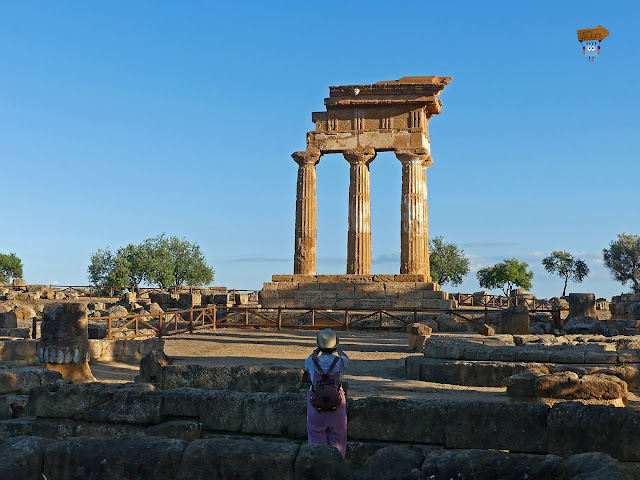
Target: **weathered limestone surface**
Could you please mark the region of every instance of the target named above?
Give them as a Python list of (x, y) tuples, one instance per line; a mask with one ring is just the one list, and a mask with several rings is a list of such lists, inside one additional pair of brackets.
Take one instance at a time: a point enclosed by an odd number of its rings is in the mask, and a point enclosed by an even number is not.
[[(83, 384), (41, 386), (31, 390), (28, 407), (37, 418), (16, 418), (0, 421), (0, 439), (25, 435), (65, 439), (68, 446), (78, 435), (110, 436), (128, 432), (139, 445), (152, 445), (144, 438), (163, 434), (173, 437), (193, 439), (199, 434), (203, 439), (219, 437), (231, 444), (239, 439), (291, 445), (306, 442), (305, 394), (239, 393), (188, 388), (169, 391), (155, 391), (146, 387)], [(602, 451), (621, 461), (640, 462), (640, 445), (636, 435), (640, 422), (640, 413), (630, 409), (591, 406), (572, 403), (549, 406), (543, 404), (525, 403), (444, 401), (427, 402), (371, 397), (348, 402), (349, 442), (402, 442), (405, 448), (415, 444), (410, 450), (429, 452), (430, 464), (433, 468), (441, 461), (430, 457), (441, 448), (493, 450), (558, 455), (566, 458), (582, 452)], [(395, 458), (415, 469), (415, 458), (406, 451), (392, 448), (367, 461), (371, 468), (384, 458)], [(255, 447), (257, 456), (261, 458), (263, 445), (246, 446), (245, 454)], [(368, 456), (384, 447), (394, 447), (388, 443), (373, 448)], [(111, 446), (103, 445), (103, 455), (111, 455)], [(209, 454), (216, 456), (216, 449), (210, 443)], [(92, 443), (85, 436), (77, 442)], [(287, 462), (292, 462), (296, 454), (292, 453)], [(76, 458), (84, 457), (78, 449)], [(87, 466), (94, 461), (87, 458)], [(244, 459), (251, 463), (250, 455)]]
[(299, 166), (298, 171), (296, 208), (294, 274), (315, 275), (316, 269), (317, 210), (316, 185), (316, 165), (320, 158), (320, 151), (316, 149), (309, 149), (303, 152), (295, 152), (292, 156)]
[(425, 308), (444, 309), (456, 308), (457, 303), (445, 292), (440, 291), (439, 285), (430, 281), (428, 277), (422, 274), (382, 275), (365, 275), (349, 274), (347, 275), (295, 275), (291, 276), (273, 275), (273, 282), (266, 282), (260, 294), (260, 302), (263, 308), (334, 308), (365, 309), (392, 308), (421, 309)]
[(62, 381), (62, 375), (58, 372), (42, 368), (29, 367), (5, 368), (8, 365), (0, 365), (0, 395), (6, 395), (8, 394), (19, 395), (28, 393), (31, 388), (48, 383), (56, 383)]
[(574, 317), (581, 316), (588, 316), (593, 318), (597, 318), (595, 295), (590, 293), (570, 293), (568, 297), (569, 299), (569, 313), (567, 319), (568, 320)]
[(299, 393), (303, 385), (304, 370), (300, 369), (274, 368), (251, 366), (211, 366), (207, 367), (199, 365), (167, 365), (162, 367), (160, 384), (161, 388), (166, 390), (184, 387), (202, 388), (216, 390), (230, 390), (244, 392), (266, 392), (279, 393), (292, 392)]
[(312, 118), (317, 130), (307, 133), (307, 145), (318, 149), (323, 153), (338, 153), (347, 149), (360, 148), (373, 148), (377, 151), (388, 151), (403, 148), (429, 148), (428, 122), (432, 115), (441, 113), (441, 101), (437, 98), (440, 93), (451, 81), (451, 77), (422, 76), (424, 77), (404, 77), (398, 80), (379, 82), (375, 84), (334, 86), (330, 87), (330, 97), (325, 99), (326, 112), (313, 112)]
[(602, 405), (584, 405), (573, 402), (564, 402), (554, 405), (551, 409), (548, 420), (548, 452), (565, 457), (578, 453), (593, 452), (602, 452), (608, 454), (621, 461), (637, 461), (640, 444), (640, 436), (630, 433), (640, 428), (640, 416), (636, 411), (626, 408), (614, 408)]
[(344, 157), (350, 164), (349, 210), (348, 219), (349, 227), (348, 231), (347, 254), (347, 274), (371, 274), (371, 223), (370, 200), (370, 177), (369, 164), (376, 156), (374, 149), (345, 150)]
[(172, 480), (179, 478), (183, 453), (186, 445), (183, 441), (175, 439), (165, 439), (151, 436), (145, 437), (124, 435), (116, 439), (108, 439), (80, 437), (53, 443), (43, 451), (44, 478), (69, 480), (76, 479), (138, 478), (151, 478), (159, 480)]
[(622, 464), (609, 455), (596, 452), (573, 455), (565, 460), (558, 455), (542, 455), (468, 449), (450, 450), (413, 445), (365, 444), (351, 442), (345, 459), (331, 446), (302, 444), (281, 438), (238, 438), (223, 436), (191, 440), (126, 434), (116, 438), (102, 438), (80, 437), (57, 441), (37, 436), (21, 436), (0, 441), (0, 478), (15, 479), (40, 478), (102, 480), (108, 478), (179, 480), (219, 479), (294, 480), (338, 479), (343, 480), (413, 479), (448, 480), (452, 478), (471, 478), (479, 480), (513, 479), (630, 480), (629, 472), (633, 464)]
[(516, 305), (501, 311), (500, 327), (503, 334), (529, 334), (529, 325), (530, 321), (528, 308), (523, 305)]
[[(88, 339), (89, 346), (90, 360), (109, 362), (114, 361), (129, 361), (140, 360), (152, 350), (163, 348), (165, 340), (156, 338), (129, 338), (116, 340), (98, 339)], [(38, 340), (26, 339), (7, 340), (3, 339), (0, 342), (0, 361), (7, 361), (34, 365), (40, 363), (38, 357)]]
[(426, 177), (425, 169), (430, 160), (430, 156), (427, 149), (413, 150), (402, 149), (396, 151), (396, 155), (402, 164), (401, 222), (401, 255), (400, 274), (422, 274), (429, 277), (428, 228)]
[(417, 274), (429, 277), (428, 227), (427, 206), (426, 167), (432, 164), (428, 126), (429, 119), (435, 114), (440, 114), (442, 102), (437, 97), (451, 81), (450, 77), (425, 76), (421, 77), (409, 77), (367, 85), (330, 86), (330, 97), (325, 100), (327, 112), (314, 112), (312, 118), (317, 129), (307, 133), (307, 151), (294, 153), (293, 157), (299, 165), (296, 210), (296, 244), (294, 260), (294, 274), (314, 275), (316, 271), (316, 220), (317, 212), (315, 167), (321, 155), (341, 152), (350, 163), (349, 214), (349, 227), (347, 251), (347, 274), (370, 274), (371, 255), (369, 164), (378, 151), (394, 151), (402, 164), (401, 235), (401, 274)]
[(640, 320), (640, 293), (636, 294), (624, 294), (612, 297), (612, 301), (609, 305), (609, 309), (612, 315), (612, 319), (625, 320)]
[(90, 351), (88, 336), (88, 310), (85, 304), (77, 303), (67, 303), (56, 305), (47, 305), (44, 309), (41, 330), (41, 336), (38, 346), (38, 358), (40, 362), (50, 369), (61, 373), (65, 381), (76, 383), (80, 382), (95, 381), (89, 366)]
[(0, 328), (18, 328), (17, 319), (17, 315), (13, 310), (8, 312), (4, 312), (0, 313)]
[[(533, 383), (528, 386), (509, 386), (511, 376), (527, 372), (536, 372), (532, 382), (539, 376), (568, 371), (587, 378), (590, 390), (609, 389), (598, 382), (591, 382), (594, 374), (612, 376), (627, 384), (630, 391), (640, 390), (640, 344), (627, 337), (608, 337), (592, 335), (568, 335), (564, 337), (526, 335), (522, 336), (498, 335), (489, 338), (475, 337), (459, 337), (434, 335), (425, 340), (424, 357), (410, 356), (404, 361), (407, 378), (441, 383), (480, 386), (506, 386), (516, 389), (525, 388), (533, 389)], [(585, 394), (587, 398), (593, 398), (595, 394)], [(612, 384), (611, 388), (618, 391), (618, 387)], [(515, 394), (511, 396), (536, 396)], [(616, 385), (619, 380), (611, 379)], [(624, 392), (619, 398), (626, 398)]]
[(426, 325), (419, 323), (414, 323), (407, 326), (408, 340), (408, 352), (422, 352), (424, 348), (427, 338), (432, 334), (432, 328)]

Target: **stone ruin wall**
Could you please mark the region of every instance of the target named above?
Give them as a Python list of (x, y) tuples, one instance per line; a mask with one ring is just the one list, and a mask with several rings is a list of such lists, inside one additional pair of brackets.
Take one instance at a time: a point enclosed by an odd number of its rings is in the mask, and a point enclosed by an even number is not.
[[(8, 412), (10, 417), (0, 421), (0, 450), (3, 454), (16, 442), (36, 443), (38, 452), (44, 451), (44, 472), (54, 472), (73, 457), (82, 458), (85, 465), (97, 464), (109, 457), (112, 469), (127, 461), (141, 464), (138, 468), (155, 468), (149, 464), (158, 462), (169, 469), (158, 478), (179, 478), (180, 469), (197, 464), (205, 473), (210, 468), (238, 468), (241, 457), (247, 468), (259, 468), (266, 457), (284, 469), (283, 478), (301, 478), (296, 471), (311, 447), (306, 445), (306, 396), (302, 393), (247, 393), (186, 388), (158, 391), (147, 385), (118, 386), (101, 384), (45, 385), (31, 390), (27, 405)], [(349, 436), (348, 470), (359, 466), (367, 474), (367, 467), (392, 447), (395, 454), (380, 466), (387, 468), (399, 462), (405, 467), (426, 472), (447, 461), (459, 468), (465, 461), (459, 449), (477, 450), (479, 455), (498, 455), (487, 450), (504, 450), (494, 461), (511, 464), (511, 468), (538, 468), (551, 462), (559, 472), (564, 472), (567, 457), (593, 451), (603, 452), (630, 466), (640, 461), (640, 440), (636, 434), (640, 421), (640, 414), (630, 409), (568, 403), (552, 406), (529, 403), (446, 401), (416, 401), (373, 397), (359, 400), (348, 400)], [(154, 458), (129, 456), (128, 449), (136, 452), (154, 447)], [(77, 453), (65, 459), (61, 456), (69, 447)], [(346, 464), (334, 456), (335, 468)], [(481, 467), (478, 478), (490, 478)], [(276, 453), (287, 450), (286, 461)], [(256, 461), (246, 453), (259, 453)], [(212, 458), (219, 458), (220, 463), (210, 463)], [(171, 466), (164, 462), (166, 458), (172, 458)], [(220, 458), (220, 448), (228, 454)], [(406, 457), (413, 450), (417, 455)]]

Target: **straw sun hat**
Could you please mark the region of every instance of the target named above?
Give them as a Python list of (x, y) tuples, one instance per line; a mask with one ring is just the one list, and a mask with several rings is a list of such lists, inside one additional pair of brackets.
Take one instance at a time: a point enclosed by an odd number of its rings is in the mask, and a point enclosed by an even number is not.
[(335, 332), (331, 328), (327, 328), (320, 332), (317, 337), (317, 343), (319, 348), (328, 350), (337, 348), (339, 344), (339, 340)]

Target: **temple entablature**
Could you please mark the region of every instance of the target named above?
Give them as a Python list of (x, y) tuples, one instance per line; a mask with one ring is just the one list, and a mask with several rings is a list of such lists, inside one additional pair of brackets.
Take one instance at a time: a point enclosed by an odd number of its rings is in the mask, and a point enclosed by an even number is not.
[(372, 148), (378, 151), (392, 151), (400, 149), (419, 148), (430, 150), (428, 122), (432, 115), (441, 113), (442, 102), (438, 98), (439, 94), (451, 81), (451, 77), (425, 76), (405, 77), (398, 80), (378, 82), (374, 84), (337, 86), (330, 87), (330, 96), (324, 100), (326, 112), (312, 112), (312, 120), (316, 127), (315, 131), (307, 132), (307, 148), (319, 149), (321, 153), (340, 153), (351, 149)]

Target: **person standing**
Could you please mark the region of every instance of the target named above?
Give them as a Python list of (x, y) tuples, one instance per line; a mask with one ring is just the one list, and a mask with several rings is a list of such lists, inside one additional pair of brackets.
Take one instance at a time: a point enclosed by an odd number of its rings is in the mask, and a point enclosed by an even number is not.
[[(349, 367), (350, 360), (346, 354), (338, 348), (339, 340), (336, 334), (330, 327), (319, 333), (317, 337), (317, 347), (305, 361), (305, 370), (309, 371), (312, 385), (307, 394), (307, 420), (308, 444), (324, 444), (336, 447), (344, 459), (346, 451), (347, 430), (346, 397), (342, 385), (345, 370)], [(317, 385), (326, 373), (338, 389), (335, 409), (331, 410), (322, 409), (318, 405), (318, 401), (314, 406), (314, 389), (323, 388)]]

